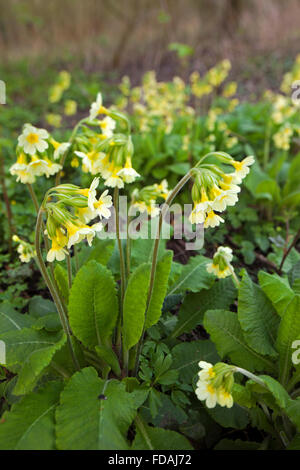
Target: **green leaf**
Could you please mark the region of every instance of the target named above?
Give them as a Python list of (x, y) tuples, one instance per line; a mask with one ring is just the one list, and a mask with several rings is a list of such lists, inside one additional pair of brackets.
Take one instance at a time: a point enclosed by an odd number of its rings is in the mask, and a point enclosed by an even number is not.
[(169, 250), (165, 254), (162, 258), (157, 264), (156, 273), (154, 282), (153, 291), (149, 307), (147, 313), (145, 324), (145, 329), (149, 328), (153, 325), (157, 323), (161, 315), (163, 303), (166, 295), (168, 284), (169, 274), (170, 274), (173, 252)]
[(213, 364), (219, 361), (219, 357), (214, 344), (209, 340), (198, 340), (200, 341), (187, 342), (181, 343), (175, 346), (171, 351), (173, 359), (172, 368), (178, 370), (180, 380), (184, 383), (192, 383), (192, 380), (199, 370), (198, 362), (202, 360)]
[(279, 361), (280, 375), (280, 381), (282, 384), (286, 384), (292, 364), (291, 357), (292, 359), (292, 345), (293, 341), (297, 339), (300, 335), (300, 317), (299, 313), (300, 309), (300, 295), (296, 295), (292, 300), (287, 307), (283, 317), (282, 318), (279, 327), (277, 340), (276, 345), (280, 355)]
[(14, 404), (9, 412), (5, 412), (0, 422), (0, 450), (51, 450), (55, 449), (55, 427), (54, 418), (55, 408), (59, 401), (59, 395), (63, 385), (62, 382), (55, 382), (51, 381), (43, 388), (34, 393), (31, 393), (21, 399), (18, 403)]
[(149, 426), (142, 422), (139, 417), (139, 427), (136, 431), (136, 435), (131, 448), (133, 450), (192, 450), (193, 448), (189, 442), (185, 437), (174, 431), (164, 429), (156, 427), (156, 428)]
[(119, 362), (118, 359), (116, 355), (112, 349), (105, 346), (98, 346), (98, 344), (95, 348), (96, 352), (100, 358), (104, 360), (111, 368), (116, 375), (120, 377), (121, 373)]
[(245, 368), (251, 371), (274, 370), (275, 366), (271, 361), (265, 358), (249, 347), (245, 341), (241, 327), (239, 323), (237, 314), (229, 311), (221, 310), (210, 310), (205, 313), (204, 320), (204, 326), (210, 335), (212, 340), (215, 344), (218, 352), (222, 359), (226, 356), (228, 356), (234, 364)]
[(96, 239), (95, 243), (93, 243), (93, 247), (90, 253), (85, 262), (90, 262), (88, 261), (94, 260), (103, 265), (106, 266), (111, 256), (114, 249), (115, 243), (115, 241), (110, 239), (106, 239), (102, 240), (100, 239)]
[(56, 308), (54, 303), (51, 301), (47, 299), (45, 299), (40, 296), (35, 296), (30, 300), (29, 305), (29, 314), (34, 317), (36, 318), (56, 312)]
[(214, 450), (234, 450), (232, 451), (238, 450), (236, 451), (243, 450), (258, 450), (262, 443), (250, 441), (245, 441), (238, 439), (234, 441), (229, 439), (222, 439), (214, 448)]
[(168, 169), (172, 171), (174, 173), (180, 175), (185, 175), (190, 169), (190, 164), (186, 162), (180, 162), (168, 166)]
[(60, 265), (62, 264), (57, 263), (54, 270), (54, 276), (60, 292), (63, 298), (65, 299), (66, 303), (68, 303), (69, 297), (68, 272)]
[(263, 271), (260, 271), (258, 275), (259, 283), (262, 289), (271, 301), (278, 314), (282, 317), (285, 311), (287, 306), (290, 302), (294, 296), (294, 292), (290, 287), (288, 282), (285, 278), (281, 277), (276, 274), (270, 274)]
[(150, 270), (151, 266), (150, 263), (144, 263), (134, 270), (129, 279), (124, 299), (123, 318), (123, 336), (125, 349), (128, 350), (138, 342), (141, 336), (143, 330), (145, 319), (145, 313), (148, 294), (150, 275)]
[(4, 341), (6, 346), (6, 367), (13, 372), (18, 372), (18, 379), (14, 391), (14, 395), (22, 395), (31, 391), (44, 370), (50, 363), (56, 351), (60, 349), (65, 343), (66, 339), (65, 334), (61, 331), (58, 333), (53, 334), (43, 331), (38, 331), (28, 328), (23, 328), (22, 330), (12, 331), (0, 336), (0, 339)]
[(224, 407), (217, 406), (212, 409), (207, 409), (208, 414), (219, 424), (225, 428), (244, 429), (247, 425), (249, 423), (249, 419), (248, 412), (244, 409), (235, 403), (232, 408), (229, 409)]
[(197, 292), (202, 289), (209, 289), (212, 285), (214, 281), (214, 276), (207, 272), (206, 266), (210, 260), (202, 255), (198, 255), (190, 258), (188, 264), (183, 267), (181, 274), (178, 279), (167, 294), (170, 295), (176, 293), (188, 291)]
[(60, 319), (57, 313), (53, 313), (44, 316), (36, 320), (32, 326), (33, 329), (39, 330), (44, 329), (51, 332), (52, 331), (58, 331), (63, 328), (62, 327), (60, 320)]
[(21, 314), (14, 310), (14, 309), (9, 302), (5, 301), (0, 304), (0, 331), (1, 335), (6, 332), (11, 331), (20, 330), (25, 327), (30, 327), (35, 320), (27, 314)]
[(266, 375), (263, 375), (259, 377), (266, 385), (268, 389), (274, 397), (277, 404), (281, 409), (285, 409), (288, 405), (290, 400), (290, 398), (287, 392), (284, 388), (278, 381), (271, 377)]
[(249, 346), (257, 352), (263, 355), (268, 355), (276, 358), (278, 354), (273, 346), (275, 342), (279, 322), (279, 318), (275, 312), (271, 303), (262, 290), (257, 284), (253, 283), (245, 270), (239, 289), (238, 302), (238, 318), (244, 334), (244, 337)]
[(132, 396), (125, 389), (125, 384), (114, 380), (105, 381), (99, 378), (94, 368), (90, 367), (75, 373), (69, 381), (61, 395), (60, 404), (56, 411), (57, 431), (57, 445), (59, 449), (66, 450), (127, 450), (129, 446), (126, 438), (128, 429), (136, 415), (136, 405)]
[(69, 317), (71, 327), (76, 337), (87, 347), (92, 348), (109, 338), (117, 321), (118, 311), (118, 304), (116, 292), (116, 285), (111, 273), (107, 268), (93, 260), (81, 267), (78, 272), (73, 283), (70, 293), (69, 304)]
[(215, 309), (228, 309), (233, 302), (236, 296), (236, 289), (232, 282), (231, 278), (227, 278), (214, 283), (210, 289), (204, 290), (198, 293), (191, 293), (187, 294), (179, 311), (178, 318), (175, 328), (171, 335), (172, 338), (176, 338), (182, 334), (192, 330), (202, 322), (204, 313), (208, 310)]
[(92, 248), (87, 246), (82, 247), (78, 255), (79, 261), (79, 266), (81, 267), (85, 264), (92, 260), (94, 260), (103, 265), (106, 266), (113, 252), (115, 244), (115, 240), (107, 239), (102, 239), (96, 238), (98, 239), (94, 239)]

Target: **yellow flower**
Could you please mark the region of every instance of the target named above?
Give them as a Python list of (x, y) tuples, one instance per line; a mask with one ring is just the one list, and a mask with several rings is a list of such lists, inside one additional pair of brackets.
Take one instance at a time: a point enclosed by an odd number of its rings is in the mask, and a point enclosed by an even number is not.
[(43, 129), (39, 129), (29, 124), (25, 124), (22, 134), (18, 138), (18, 143), (20, 147), (22, 147), (23, 151), (33, 156), (37, 151), (43, 153), (48, 147), (48, 142), (45, 140), (49, 138), (49, 135), (47, 131)]
[(136, 172), (132, 166), (131, 158), (129, 157), (127, 157), (124, 168), (123, 168), (118, 172), (118, 176), (120, 176), (123, 180), (126, 183), (130, 183), (134, 182), (136, 178), (140, 177), (139, 173)]
[(76, 101), (72, 100), (67, 100), (65, 101), (64, 110), (64, 114), (67, 116), (71, 116), (75, 114), (76, 114), (77, 110), (77, 105)]
[(213, 273), (215, 275), (219, 278), (224, 278), (230, 276), (233, 272), (233, 268), (230, 263), (231, 263), (233, 257), (231, 248), (225, 247), (220, 246), (215, 254), (213, 258), (213, 262), (208, 264), (207, 264), (206, 268), (209, 273)]
[(66, 245), (68, 240), (61, 228), (57, 228), (56, 231), (56, 237), (55, 237), (51, 239), (52, 243), (51, 249), (48, 251), (47, 256), (47, 260), (48, 262), (52, 262), (55, 260), (60, 261), (64, 260), (67, 253), (68, 253), (65, 248)]
[(83, 239), (87, 239), (89, 245), (91, 246), (92, 241), (95, 236), (97, 232), (102, 230), (103, 226), (100, 222), (90, 227), (84, 224), (78, 220), (75, 224), (68, 219), (65, 223), (65, 227), (68, 233), (68, 250), (75, 244), (80, 243)]
[(204, 222), (204, 228), (208, 228), (211, 227), (213, 228), (220, 225), (220, 223), (223, 223), (224, 221), (225, 220), (218, 215), (212, 210), (210, 210), (207, 214), (206, 218)]

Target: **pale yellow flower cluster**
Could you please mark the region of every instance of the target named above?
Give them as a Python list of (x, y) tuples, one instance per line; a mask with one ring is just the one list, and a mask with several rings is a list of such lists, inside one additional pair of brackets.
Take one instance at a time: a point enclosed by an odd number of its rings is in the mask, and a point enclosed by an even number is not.
[(233, 405), (233, 398), (231, 393), (234, 382), (232, 367), (222, 363), (218, 363), (213, 366), (213, 365), (204, 361), (200, 361), (198, 365), (201, 369), (198, 374), (199, 379), (198, 379), (195, 392), (198, 399), (205, 402), (206, 406), (209, 408), (213, 408), (218, 404), (223, 407), (231, 408)]
[(215, 254), (214, 254), (212, 263), (207, 264), (206, 268), (209, 273), (213, 273), (216, 276), (221, 279), (232, 275), (233, 271), (233, 266), (232, 268), (231, 262), (233, 258), (232, 249), (228, 247), (219, 246)]
[[(132, 183), (140, 176), (132, 166), (133, 145), (130, 135), (119, 134), (115, 134), (116, 122), (111, 116), (115, 116), (118, 118), (123, 117), (121, 113), (109, 110), (103, 106), (102, 96), (99, 92), (96, 99), (91, 105), (89, 117), (90, 121), (99, 125), (101, 132), (100, 134), (89, 129), (84, 136), (80, 136), (80, 142), (78, 145), (79, 150), (74, 151), (76, 156), (82, 159), (82, 168), (84, 172), (88, 172), (94, 175), (101, 175), (105, 181), (104, 184), (109, 187), (116, 188), (114, 187), (123, 188), (125, 183)], [(74, 166), (78, 165), (76, 161), (72, 160)], [(103, 115), (106, 117), (99, 119), (99, 115)]]
[(293, 134), (293, 129), (288, 125), (283, 125), (273, 136), (274, 143), (277, 148), (283, 150), (289, 150), (292, 136)]
[(194, 203), (194, 207), (190, 215), (189, 219), (192, 224), (198, 224), (203, 223), (205, 228), (217, 226), (224, 221), (216, 212), (223, 212), (227, 206), (234, 206), (238, 200), (238, 194), (240, 191), (240, 184), (250, 171), (249, 167), (255, 162), (254, 158), (250, 155), (240, 162), (233, 160), (230, 156), (225, 163), (233, 166), (235, 170), (233, 173), (224, 173), (218, 166), (205, 164), (199, 166), (194, 174), (194, 184), (192, 190), (192, 196)]
[[(48, 196), (52, 201), (53, 197), (59, 199), (57, 203), (49, 202), (45, 206), (47, 213), (47, 234), (53, 244), (47, 255), (47, 261), (52, 262), (55, 260), (62, 261), (68, 253), (68, 249), (86, 239), (90, 246), (93, 239), (103, 228), (101, 221), (90, 226), (86, 224), (97, 217), (101, 218), (109, 218), (111, 214), (112, 200), (106, 189), (97, 200), (96, 192), (99, 182), (99, 178), (95, 178), (89, 188), (83, 189), (77, 186), (69, 184), (61, 185), (53, 188), (48, 192)], [(68, 209), (68, 207), (75, 208), (75, 216)]]
[(135, 189), (132, 194), (132, 202), (131, 207), (136, 208), (142, 213), (146, 212), (151, 218), (155, 217), (159, 214), (160, 210), (157, 204), (157, 199), (162, 199), (166, 200), (170, 192), (168, 188), (168, 184), (167, 180), (163, 180), (160, 184), (156, 184), (142, 188), (141, 190)]
[[(55, 174), (62, 169), (61, 165), (53, 161), (68, 149), (69, 144), (67, 143), (60, 144), (51, 139), (49, 134), (46, 130), (37, 128), (29, 124), (25, 124), (22, 133), (18, 138), (17, 157), (16, 163), (11, 166), (10, 171), (11, 174), (17, 176), (17, 181), (26, 184), (30, 184), (34, 183), (37, 177), (45, 175), (47, 178)], [(48, 147), (50, 143), (52, 148)]]
[(19, 254), (20, 261), (24, 263), (29, 263), (31, 259), (33, 259), (36, 255), (35, 249), (34, 249), (33, 245), (21, 239), (16, 235), (13, 235), (12, 240), (16, 243), (18, 243), (17, 251)]
[[(211, 94), (215, 88), (219, 87), (226, 79), (228, 75), (231, 68), (230, 60), (225, 59), (214, 67), (208, 70), (208, 72), (201, 78), (199, 72), (193, 72), (190, 77), (191, 89), (193, 94), (198, 98), (202, 98), (203, 96)], [(224, 91), (225, 95), (223, 96), (229, 97), (235, 94), (236, 89), (236, 85), (233, 81)]]
[(180, 116), (194, 114), (194, 110), (186, 104), (189, 98), (186, 90), (186, 86), (183, 80), (178, 77), (174, 77), (173, 81), (169, 83), (157, 81), (155, 72), (151, 71), (144, 75), (141, 87), (135, 87), (130, 90), (130, 81), (127, 76), (123, 78), (120, 88), (124, 96), (123, 103), (124, 108), (131, 103), (137, 124), (142, 132), (149, 132), (154, 125), (158, 124), (163, 127), (164, 131), (169, 134), (172, 131), (175, 120)]

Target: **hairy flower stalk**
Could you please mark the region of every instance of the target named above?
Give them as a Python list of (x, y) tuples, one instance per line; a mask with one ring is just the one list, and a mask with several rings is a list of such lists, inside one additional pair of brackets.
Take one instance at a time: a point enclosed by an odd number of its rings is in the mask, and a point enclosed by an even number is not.
[(80, 367), (73, 345), (71, 337), (71, 333), (67, 318), (59, 296), (55, 286), (51, 280), (48, 274), (47, 269), (45, 265), (41, 251), (40, 244), (40, 235), (42, 230), (42, 226), (44, 210), (43, 205), (39, 210), (36, 224), (35, 241), (35, 247), (39, 266), (41, 273), (48, 288), (55, 304), (59, 315), (62, 326), (67, 338), (68, 346), (75, 366), (79, 371)]

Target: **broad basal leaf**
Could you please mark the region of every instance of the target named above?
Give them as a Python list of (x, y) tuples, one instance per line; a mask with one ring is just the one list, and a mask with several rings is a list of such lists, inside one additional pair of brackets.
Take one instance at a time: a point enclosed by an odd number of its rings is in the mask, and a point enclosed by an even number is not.
[(54, 415), (56, 406), (59, 402), (59, 395), (63, 386), (62, 382), (55, 382), (51, 381), (43, 388), (22, 398), (18, 403), (14, 404), (9, 412), (5, 412), (0, 421), (0, 450), (51, 450), (55, 449), (55, 444)]
[(149, 307), (147, 313), (145, 324), (146, 329), (157, 323), (161, 315), (163, 303), (167, 292), (168, 280), (171, 268), (173, 252), (168, 250), (162, 258), (157, 264), (156, 272), (153, 291)]
[(20, 314), (11, 306), (9, 302), (5, 301), (0, 304), (0, 335), (9, 331), (13, 331), (20, 330), (25, 327), (30, 327), (33, 323), (36, 320), (30, 316), (26, 314)]
[(294, 293), (290, 286), (286, 278), (281, 277), (276, 274), (270, 274), (263, 271), (260, 271), (258, 275), (260, 285), (262, 289), (272, 303), (277, 312), (281, 316), (283, 316), (287, 306), (294, 296)]
[(6, 367), (13, 372), (18, 372), (18, 379), (14, 391), (14, 395), (22, 395), (32, 390), (44, 370), (50, 363), (56, 351), (60, 349), (65, 343), (66, 339), (65, 334), (61, 331), (57, 333), (49, 333), (43, 330), (39, 331), (28, 328), (23, 328), (22, 330), (12, 331), (0, 336), (0, 339), (5, 342), (6, 348)]
[(279, 362), (281, 383), (285, 384), (288, 379), (290, 370), (292, 366), (291, 360), (293, 351), (292, 346), (293, 341), (297, 339), (300, 335), (300, 296), (296, 294), (292, 301), (288, 305), (279, 325), (278, 335), (276, 345), (280, 355)]
[(189, 332), (202, 322), (205, 311), (213, 309), (228, 309), (235, 299), (237, 291), (233, 284), (231, 279), (228, 278), (214, 283), (210, 289), (202, 291), (198, 293), (188, 293), (179, 311), (178, 318), (175, 328), (171, 335), (172, 338), (175, 338), (186, 332)]
[(190, 258), (188, 264), (183, 267), (181, 274), (175, 283), (171, 288), (168, 293), (168, 295), (187, 291), (197, 292), (202, 289), (207, 289), (211, 287), (214, 281), (214, 276), (208, 273), (206, 267), (210, 260), (202, 255), (198, 255)]
[(57, 312), (55, 304), (51, 301), (40, 296), (34, 296), (30, 301), (28, 305), (29, 307), (29, 314), (33, 317), (38, 318), (42, 316)]
[(114, 380), (105, 381), (99, 378), (95, 369), (89, 367), (75, 373), (69, 381), (61, 395), (60, 405), (57, 410), (56, 416), (57, 426), (57, 445), (59, 449), (66, 450), (125, 450), (129, 448), (127, 437), (128, 429), (136, 415), (136, 405), (131, 394), (125, 391), (125, 384)]
[(171, 351), (173, 360), (172, 364), (172, 368), (178, 371), (180, 380), (184, 383), (191, 384), (194, 376), (196, 375), (199, 370), (198, 362), (202, 360), (213, 364), (219, 361), (219, 357), (214, 344), (209, 340), (199, 340), (201, 341), (185, 342), (176, 345)]
[(99, 344), (110, 336), (115, 326), (118, 314), (118, 305), (115, 282), (110, 271), (102, 265), (92, 260), (80, 269), (74, 281), (70, 292), (69, 303), (69, 317), (72, 330), (77, 338), (87, 347), (92, 348)]
[(192, 450), (193, 448), (187, 439), (182, 435), (174, 431), (168, 430), (161, 428), (148, 426), (139, 419), (140, 424), (136, 431), (136, 435), (133, 443), (131, 449), (134, 450)]
[(277, 370), (271, 360), (265, 358), (249, 347), (245, 341), (241, 327), (238, 321), (237, 314), (229, 311), (221, 310), (210, 310), (205, 313), (204, 320), (204, 326), (210, 335), (212, 340), (215, 344), (218, 352), (221, 358), (228, 356), (234, 365), (240, 366), (251, 371), (272, 370)]
[(66, 303), (68, 303), (69, 297), (68, 272), (60, 265), (62, 264), (57, 263), (54, 270), (54, 274), (56, 282), (60, 292)]
[(252, 282), (246, 271), (240, 284), (238, 299), (238, 318), (243, 331), (245, 340), (252, 349), (261, 354), (276, 357), (278, 354), (274, 348), (277, 332), (279, 322), (279, 318), (274, 309), (270, 301), (259, 286)]
[(151, 265), (148, 263), (144, 263), (137, 268), (130, 276), (124, 299), (123, 314), (123, 331), (122, 329), (125, 350), (128, 350), (138, 342), (141, 336), (143, 330), (145, 319), (146, 302), (147, 302)]

